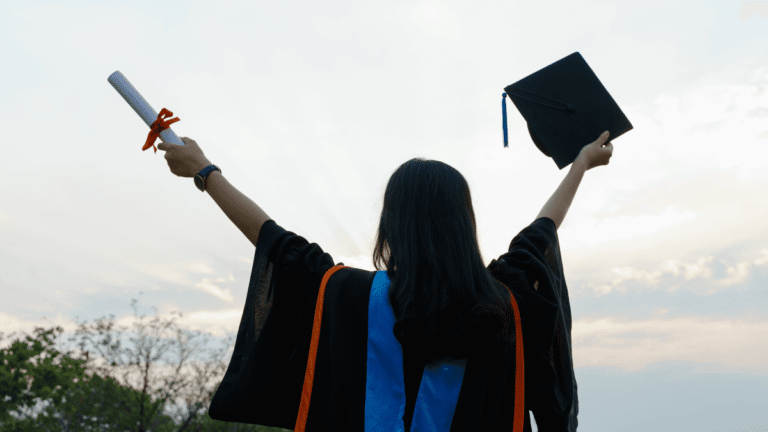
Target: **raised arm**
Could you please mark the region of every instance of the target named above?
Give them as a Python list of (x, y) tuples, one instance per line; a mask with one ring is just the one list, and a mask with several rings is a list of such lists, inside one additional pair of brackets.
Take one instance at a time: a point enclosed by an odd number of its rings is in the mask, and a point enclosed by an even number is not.
[(536, 218), (547, 217), (553, 220), (557, 229), (561, 225), (566, 214), (570, 206), (583, 176), (586, 170), (586, 165), (578, 159), (571, 165), (568, 173), (559, 186), (543, 207)]
[(595, 167), (608, 164), (612, 155), (613, 149), (612, 143), (608, 142), (609, 132), (605, 131), (597, 140), (584, 146), (575, 160), (572, 164), (568, 173), (558, 188), (543, 207), (536, 219), (543, 217), (548, 217), (554, 221), (557, 230), (562, 223), (575, 195), (576, 191), (585, 172)]
[(213, 171), (209, 176), (207, 180), (207, 192), (219, 206), (228, 217), (241, 231), (255, 247), (262, 225), (271, 219), (258, 205), (230, 184), (220, 171)]

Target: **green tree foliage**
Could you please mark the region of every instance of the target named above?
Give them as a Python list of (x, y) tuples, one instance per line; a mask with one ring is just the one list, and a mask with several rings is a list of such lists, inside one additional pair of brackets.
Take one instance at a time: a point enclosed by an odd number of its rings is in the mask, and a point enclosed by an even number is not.
[[(163, 321), (157, 317), (148, 324), (143, 322), (144, 316), (134, 325), (138, 334), (126, 348), (122, 345), (124, 326), (117, 328), (112, 314), (109, 319), (101, 318), (92, 325), (81, 323), (70, 341), (79, 340), (81, 358), (74, 358), (72, 350), (64, 354), (53, 347), (56, 338), (63, 330), (60, 326), (47, 331), (35, 328), (36, 338), (27, 336), (26, 342), (18, 338), (9, 348), (0, 350), (4, 367), (0, 369), (0, 388), (6, 397), (0, 401), (0, 432), (89, 431), (176, 432), (228, 431), (282, 432), (288, 429), (217, 421), (208, 416), (207, 409), (226, 368), (224, 354), (234, 339), (231, 335), (223, 349), (217, 351), (207, 350), (211, 354), (207, 362), (191, 364), (194, 374), (182, 373), (182, 369), (194, 355), (206, 352), (193, 340), (200, 335), (179, 329), (174, 319)], [(161, 359), (172, 366), (172, 373), (164, 376), (158, 373)], [(44, 406), (41, 412), (33, 413), (31, 407), (40, 401)], [(177, 361), (169, 361), (166, 354), (176, 353)]]
[[(47, 330), (38, 327), (34, 330), (36, 337), (28, 336), (14, 340), (8, 348), (0, 349), (0, 356), (4, 365), (0, 372), (0, 382), (3, 398), (0, 402), (0, 431), (49, 431), (80, 430), (133, 430), (139, 422), (139, 410), (133, 409), (141, 403), (142, 395), (134, 390), (121, 386), (111, 377), (103, 378), (96, 374), (90, 377), (86, 374), (87, 352), (84, 359), (75, 359), (57, 350), (53, 345), (63, 329), (58, 326)], [(170, 417), (158, 413), (164, 401), (157, 401), (148, 406), (149, 417), (153, 417), (153, 430), (170, 432), (178, 429)], [(38, 402), (46, 402), (42, 412), (34, 414), (32, 408)], [(11, 415), (12, 410), (17, 416)]]
[[(132, 431), (139, 430), (142, 418), (136, 401), (141, 398), (141, 394), (132, 389), (121, 386), (111, 377), (104, 378), (94, 374), (89, 380), (69, 389), (58, 404), (48, 404), (43, 411), (34, 417), (29, 416), (18, 422), (9, 430), (18, 430), (39, 432), (70, 431)], [(159, 412), (163, 401), (158, 401), (151, 406), (153, 413), (149, 430), (156, 432), (176, 432), (178, 428), (171, 418)]]
[(53, 348), (55, 340), (64, 329), (58, 326), (49, 330), (38, 327), (34, 329), (35, 337), (27, 335), (24, 339), (16, 338), (9, 347), (0, 349), (0, 356), (3, 366), (0, 370), (0, 423), (4, 424), (13, 422), (12, 411), (19, 412), (35, 404), (36, 397), (44, 400), (49, 399), (55, 404), (61, 403), (61, 399), (66, 391), (76, 386), (78, 381), (82, 380), (84, 375), (83, 360), (72, 359)]

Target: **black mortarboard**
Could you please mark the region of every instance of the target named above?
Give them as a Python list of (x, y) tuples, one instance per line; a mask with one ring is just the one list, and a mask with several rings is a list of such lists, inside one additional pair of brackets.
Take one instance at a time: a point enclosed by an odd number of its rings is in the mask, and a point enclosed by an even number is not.
[(506, 95), (508, 95), (527, 122), (529, 132), (532, 139), (541, 152), (552, 158), (560, 169), (572, 163), (585, 145), (592, 143), (605, 131), (609, 131), (609, 142), (634, 128), (578, 51), (574, 53), (506, 87), (502, 95), (504, 140), (504, 147), (507, 147)]

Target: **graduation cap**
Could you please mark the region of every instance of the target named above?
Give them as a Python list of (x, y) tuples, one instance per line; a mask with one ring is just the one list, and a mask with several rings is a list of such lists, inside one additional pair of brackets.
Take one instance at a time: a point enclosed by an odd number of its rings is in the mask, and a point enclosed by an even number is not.
[(506, 87), (502, 96), (504, 139), (504, 148), (508, 147), (506, 113), (506, 96), (508, 95), (527, 122), (528, 130), (533, 141), (542, 153), (553, 158), (560, 170), (574, 161), (583, 147), (595, 141), (604, 131), (608, 130), (610, 141), (634, 128), (578, 51)]

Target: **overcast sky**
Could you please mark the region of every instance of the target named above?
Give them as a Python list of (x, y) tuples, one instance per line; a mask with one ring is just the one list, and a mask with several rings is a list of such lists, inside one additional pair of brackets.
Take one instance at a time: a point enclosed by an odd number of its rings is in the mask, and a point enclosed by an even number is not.
[(120, 70), (158, 113), (164, 107), (181, 120), (171, 126), (178, 136), (192, 137), (234, 186), (262, 207), (277, 224), (319, 245), (339, 263), (373, 271), (372, 248), (386, 183), (395, 169), (414, 156), (443, 161), (460, 171), (470, 185), (485, 264), (505, 253), (512, 238), (530, 224), (567, 173), (534, 147), (518, 109), (508, 100), (509, 148), (503, 148), (501, 97), (504, 87), (578, 50), (635, 128), (615, 140), (610, 164), (587, 172), (558, 234), (572, 309), (574, 362), (580, 398), (579, 430), (744, 430), (767, 423), (768, 364), (768, 2), (712, 1), (576, 2), (470, 1), (170, 2), (7, 2), (0, 10), (0, 146), (4, 182), (0, 190), (0, 327), (6, 334), (55, 324), (73, 332), (75, 319), (90, 321), (113, 313), (123, 325), (132, 322), (131, 298), (139, 298), (141, 315), (182, 311), (181, 326), (222, 336), (238, 329), (255, 249), (205, 192), (170, 172), (162, 151), (141, 150), (150, 129), (106, 80)]

